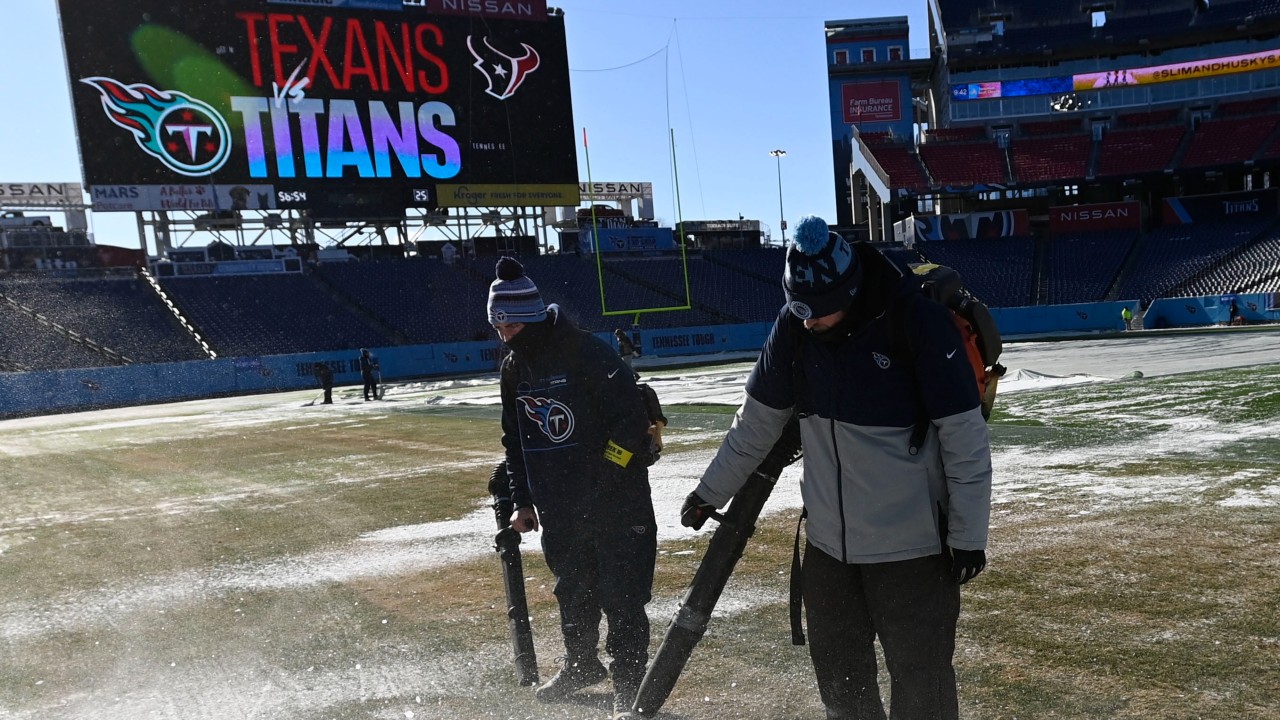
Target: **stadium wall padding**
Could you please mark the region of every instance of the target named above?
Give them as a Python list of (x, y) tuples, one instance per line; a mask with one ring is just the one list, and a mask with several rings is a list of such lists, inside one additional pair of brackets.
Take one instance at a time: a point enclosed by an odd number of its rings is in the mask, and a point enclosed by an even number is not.
[(991, 312), (1003, 336), (1038, 335), (1052, 335), (1107, 332), (1119, 332), (1124, 330), (1124, 322), (1122, 318), (1122, 308), (1126, 306), (1136, 315), (1139, 308), (1138, 300), (1061, 305), (991, 308)]
[(1273, 322), (1280, 320), (1280, 294), (1262, 293), (1188, 298), (1166, 298), (1153, 301), (1143, 319), (1144, 327), (1150, 329), (1193, 327), (1229, 323), (1229, 303), (1234, 297), (1240, 315), (1246, 323)]
[[(361, 385), (357, 350), (79, 369), (0, 373), (0, 418), (305, 389), (319, 389), (311, 370), (315, 362), (327, 362), (333, 370), (335, 386)], [(374, 348), (385, 381), (495, 373), (502, 354), (497, 340)], [(1122, 330), (1121, 309), (1126, 305), (1137, 313), (1137, 300), (1073, 305), (991, 309), (1005, 337), (1109, 333)], [(657, 329), (638, 328), (644, 357), (674, 357), (758, 350), (763, 345), (773, 323)], [(1143, 319), (1147, 328), (1211, 326), (1227, 321), (1227, 306), (1220, 295), (1202, 298), (1157, 300)], [(1238, 295), (1236, 300), (1247, 322), (1279, 321), (1275, 294)], [(597, 333), (601, 339), (613, 346), (611, 333)]]

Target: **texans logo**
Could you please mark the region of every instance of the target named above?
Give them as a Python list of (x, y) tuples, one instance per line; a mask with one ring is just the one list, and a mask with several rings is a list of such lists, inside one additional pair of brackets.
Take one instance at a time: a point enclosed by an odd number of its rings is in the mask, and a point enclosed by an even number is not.
[(520, 403), (527, 417), (534, 421), (542, 432), (553, 442), (560, 443), (567, 439), (572, 435), (575, 425), (574, 416), (568, 407), (561, 403), (551, 399), (528, 396), (518, 396), (517, 399)]
[(479, 48), (473, 41), (473, 36), (468, 36), (466, 41), (468, 49), (476, 60), (473, 66), (483, 74), (487, 81), (486, 93), (500, 100), (505, 100), (513, 96), (528, 75), (536, 70), (540, 64), (540, 57), (535, 49), (524, 43), (520, 43), (525, 52), (521, 57), (513, 57), (493, 47), (486, 37), (479, 38)]

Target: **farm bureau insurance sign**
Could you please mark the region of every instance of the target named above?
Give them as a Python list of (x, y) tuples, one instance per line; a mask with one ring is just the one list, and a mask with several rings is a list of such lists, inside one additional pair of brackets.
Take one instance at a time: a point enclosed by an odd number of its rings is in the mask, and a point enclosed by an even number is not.
[[(577, 186), (577, 174), (563, 16), (542, 16), (538, 22), (431, 14), (415, 6), (389, 5), (383, 10), (239, 0), (176, 3), (171, 0), (59, 0), (85, 183), (114, 189), (151, 186), (268, 186), (268, 207), (321, 207), (342, 197), (377, 198), (393, 206), (436, 207), (439, 183), (508, 185), (536, 195), (539, 185), (551, 185), (559, 198), (565, 185)], [(160, 209), (119, 202), (116, 209)]]

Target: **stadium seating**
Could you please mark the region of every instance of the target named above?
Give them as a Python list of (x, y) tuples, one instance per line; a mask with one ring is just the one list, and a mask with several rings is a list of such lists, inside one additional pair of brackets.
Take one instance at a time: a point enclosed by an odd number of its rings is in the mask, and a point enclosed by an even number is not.
[(182, 328), (148, 283), (133, 276), (113, 277), (66, 278), (37, 275), (12, 275), (0, 280), (0, 292), (43, 315), (54, 322), (120, 354), (135, 363), (168, 362), (201, 359), (206, 356), (194, 338)]
[[(422, 258), (412, 258), (401, 261), (323, 263), (317, 266), (316, 275), (325, 280), (344, 297), (366, 310), (412, 342), (428, 343), (480, 338), (491, 334), (483, 310), (487, 295), (487, 283), (457, 267)], [(470, 310), (444, 313), (432, 310), (445, 305)]]
[(1122, 113), (1116, 119), (1116, 127), (1126, 129), (1130, 128), (1151, 127), (1169, 125), (1179, 122), (1181, 111), (1176, 108), (1171, 109), (1159, 110), (1144, 112)]
[(0, 303), (0, 352), (0, 361), (9, 371), (48, 370), (111, 366), (119, 363), (59, 333), (28, 315), (17, 310), (7, 303)]
[(1215, 109), (1215, 117), (1234, 117), (1270, 113), (1276, 111), (1277, 97), (1263, 97), (1245, 100), (1220, 102)]
[(310, 277), (299, 274), (269, 274), (166, 278), (159, 281), (167, 294), (220, 356), (252, 356), (323, 350), (352, 349), (393, 344), (393, 340), (370, 326), (368, 320), (341, 302)]
[(1111, 129), (1103, 135), (1099, 151), (1097, 175), (1101, 177), (1112, 176), (1135, 176), (1162, 172), (1172, 166), (1175, 154), (1186, 132), (1186, 128), (1179, 125), (1170, 127), (1148, 127), (1129, 129)]
[(1081, 121), (1077, 119), (1058, 120), (1033, 122), (1025, 122), (1020, 125), (1020, 132), (1027, 137), (1035, 137), (1077, 134), (1082, 131)]
[(1274, 115), (1265, 116), (1203, 120), (1199, 123), (1192, 136), (1187, 150), (1179, 164), (1181, 168), (1220, 166), (1238, 164), (1248, 161), (1261, 149), (1262, 144), (1274, 130), (1279, 118)]
[(1009, 183), (1003, 152), (992, 140), (983, 142), (926, 143), (919, 146), (919, 155), (930, 175), (937, 185), (956, 188), (983, 185), (1001, 185)]
[(1137, 298), (1147, 302), (1159, 297), (1168, 297), (1174, 289), (1194, 279), (1253, 241), (1273, 221), (1269, 220), (1249, 220), (1170, 226), (1156, 229), (1143, 238), (1138, 247), (1134, 265), (1121, 282), (1117, 297), (1125, 299)]
[(1018, 138), (1010, 141), (1010, 154), (1013, 164), (1016, 181), (1020, 184), (1057, 181), (1083, 180), (1087, 175), (1092, 138), (1081, 133), (1071, 136), (1052, 137)]
[(1114, 230), (1056, 236), (1048, 241), (1048, 258), (1045, 281), (1050, 305), (1103, 301), (1119, 272), (1122, 264), (1132, 248), (1138, 233), (1131, 230)]
[(869, 141), (863, 136), (868, 149), (875, 161), (886, 174), (888, 184), (894, 188), (903, 188), (913, 192), (927, 192), (930, 184), (928, 176), (915, 153), (906, 144), (886, 142), (875, 138)]
[(1280, 279), (1280, 234), (1273, 229), (1254, 242), (1246, 244), (1197, 276), (1179, 286), (1175, 293), (1184, 296), (1209, 295), (1226, 292), (1273, 292), (1280, 289), (1276, 284)]
[(928, 261), (950, 266), (957, 270), (965, 280), (967, 287), (981, 300), (991, 307), (1011, 307), (1032, 305), (1032, 272), (1034, 253), (1034, 241), (1028, 237), (1003, 238), (971, 240), (952, 240), (917, 243), (917, 249)]

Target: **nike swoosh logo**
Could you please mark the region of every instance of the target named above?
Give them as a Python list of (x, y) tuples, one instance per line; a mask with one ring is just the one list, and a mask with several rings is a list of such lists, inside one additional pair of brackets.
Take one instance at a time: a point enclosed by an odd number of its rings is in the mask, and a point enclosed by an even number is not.
[(950, 359), (954, 356), (957, 351), (958, 350), (954, 349), (952, 351), (946, 354), (946, 359)]
[(615, 369), (615, 370), (609, 373), (608, 373), (607, 377), (611, 379), (613, 377), (617, 374), (618, 370), (619, 369)]

